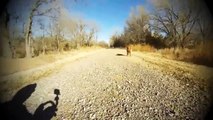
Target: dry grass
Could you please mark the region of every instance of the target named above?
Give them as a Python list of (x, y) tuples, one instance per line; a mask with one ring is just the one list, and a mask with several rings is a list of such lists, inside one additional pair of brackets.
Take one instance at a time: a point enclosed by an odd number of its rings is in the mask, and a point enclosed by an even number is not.
[(183, 49), (179, 48), (173, 49), (175, 48), (168, 48), (162, 49), (157, 52), (159, 52), (165, 57), (171, 59), (183, 61), (190, 62), (197, 64), (205, 65), (209, 66), (213, 66), (213, 49), (213, 42), (209, 42), (202, 44), (198, 45), (193, 49), (189, 49), (185, 48)]
[(30, 69), (44, 65), (55, 62), (55, 61), (60, 60), (68, 56), (71, 56), (77, 53), (86, 51), (90, 51), (95, 49), (99, 49), (101, 47), (95, 46), (93, 47), (84, 47), (77, 50), (67, 51), (69, 52), (56, 53), (52, 53), (45, 55), (39, 55), (38, 57), (32, 58), (19, 58), (15, 59), (5, 58), (0, 58), (0, 76), (2, 76), (14, 73), (21, 71), (27, 70)]
[(207, 41), (207, 42), (197, 45), (196, 47), (192, 49), (184, 48), (167, 48), (158, 50), (152, 46), (151, 46), (147, 44), (142, 44), (130, 45), (132, 46), (132, 50), (135, 51), (156, 52), (160, 53), (163, 57), (170, 59), (182, 61), (189, 62), (196, 64), (205, 65), (213, 67), (213, 41)]
[(142, 44), (144, 45), (140, 44), (135, 44), (137, 45), (130, 45), (132, 46), (132, 50), (135, 51), (143, 51), (150, 52), (154, 52), (157, 50), (155, 48), (147, 44)]
[(204, 44), (199, 44), (201, 45), (196, 46), (195, 51), (193, 55), (193, 62), (195, 63), (202, 64), (206, 65), (213, 66), (213, 48), (212, 50), (213, 46), (213, 42), (211, 41), (212, 42), (208, 42)]

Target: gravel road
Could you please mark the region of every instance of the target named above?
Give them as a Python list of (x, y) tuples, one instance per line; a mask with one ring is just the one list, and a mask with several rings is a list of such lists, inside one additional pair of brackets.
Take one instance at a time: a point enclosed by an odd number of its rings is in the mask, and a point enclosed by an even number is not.
[[(211, 103), (211, 90), (210, 80), (212, 80), (212, 68), (185, 63), (166, 59), (158, 55), (150, 53), (145, 53), (133, 52), (132, 56), (126, 56), (126, 53), (124, 49), (103, 49), (93, 54), (91, 54), (85, 57), (68, 63), (52, 74), (29, 83), (30, 84), (36, 83), (36, 87), (29, 98), (22, 104), (26, 107), (30, 114), (35, 114), (41, 104), (51, 100), (51, 101), (55, 102), (55, 97), (54, 90), (58, 89), (60, 92), (58, 104), (54, 106), (58, 110), (54, 109), (45, 111), (43, 107), (43, 114), (50, 114), (56, 111), (56, 115), (51, 118), (54, 119), (64, 120), (77, 119), (126, 119), (130, 120), (137, 119), (195, 119), (199, 120), (204, 118)], [(8, 91), (4, 93), (10, 96), (4, 100), (6, 101), (11, 100), (17, 91), (18, 91), (26, 85), (23, 85), (22, 87), (16, 90)]]

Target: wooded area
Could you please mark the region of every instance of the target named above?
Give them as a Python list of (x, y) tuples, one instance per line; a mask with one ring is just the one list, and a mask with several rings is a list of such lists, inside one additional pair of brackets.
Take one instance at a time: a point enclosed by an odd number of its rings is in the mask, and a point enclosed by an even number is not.
[[(11, 3), (9, 2), (5, 7), (2, 13), (1, 18), (1, 44), (0, 55), (4, 57), (11, 58), (29, 58), (37, 56), (41, 54), (45, 54), (53, 52), (57, 52), (68, 51), (72, 49), (77, 49), (84, 46), (92, 46), (97, 45), (105, 47), (109, 45), (103, 41), (99, 42), (97, 39), (97, 33), (99, 29), (95, 22), (88, 22), (82, 18), (78, 18), (71, 16), (65, 7), (63, 1), (51, 0), (35, 0), (31, 1), (22, 1), (18, 7), (19, 11), (23, 6), (29, 6), (29, 10), (27, 10), (27, 7), (22, 11), (15, 12), (10, 9), (15, 9), (14, 4), (18, 4), (18, 2)], [(76, 4), (82, 4), (78, 1), (74, 0), (74, 1), (70, 0), (71, 3)]]
[(212, 24), (212, 17), (208, 10), (207, 6), (202, 1), (198, 0), (151, 0), (149, 3), (150, 7), (148, 11), (145, 7), (141, 5), (134, 8), (130, 14), (123, 32), (118, 34), (114, 34), (111, 38), (111, 46), (116, 47), (123, 47), (129, 44), (148, 44), (158, 49), (161, 48), (166, 48), (170, 47), (177, 48), (193, 48), (197, 45), (206, 43), (211, 40), (213, 37), (211, 33), (213, 29)]

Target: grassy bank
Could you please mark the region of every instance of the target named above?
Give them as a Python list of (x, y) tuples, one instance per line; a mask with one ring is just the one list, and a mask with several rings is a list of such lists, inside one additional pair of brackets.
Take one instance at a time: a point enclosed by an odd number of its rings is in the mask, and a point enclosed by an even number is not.
[(188, 62), (196, 64), (209, 66), (213, 67), (213, 42), (207, 42), (209, 43), (205, 43), (195, 46), (196, 47), (191, 49), (187, 48), (168, 48), (160, 49), (158, 50), (151, 46), (146, 44), (142, 45), (138, 44), (136, 45), (132, 45), (132, 47), (133, 51), (154, 52), (159, 53), (164, 57), (170, 59), (182, 61)]
[(90, 51), (93, 50), (101, 48), (97, 46), (93, 46), (95, 47), (83, 47), (77, 50), (77, 49), (70, 51), (66, 52), (62, 52), (58, 53), (57, 52), (44, 55), (41, 55), (37, 57), (31, 58), (19, 58), (15, 59), (7, 58), (0, 58), (0, 76), (2, 76), (18, 72), (34, 68), (52, 63), (58, 60), (60, 60), (69, 56), (75, 55), (76, 54), (80, 52)]

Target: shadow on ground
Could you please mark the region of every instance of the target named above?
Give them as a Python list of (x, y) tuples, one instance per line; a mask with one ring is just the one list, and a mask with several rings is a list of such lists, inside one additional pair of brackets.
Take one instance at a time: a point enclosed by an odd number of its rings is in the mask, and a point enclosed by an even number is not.
[(205, 116), (205, 120), (213, 120), (213, 104), (212, 104), (208, 111), (207, 115)]
[(0, 104), (0, 110), (1, 118), (3, 118), (5, 120), (49, 120), (54, 116), (56, 116), (57, 106), (59, 101), (59, 97), (60, 93), (59, 89), (55, 89), (54, 92), (55, 96), (56, 94), (55, 101), (50, 100), (44, 103), (40, 104), (33, 114), (29, 113), (24, 103), (31, 95), (34, 92), (37, 85), (38, 84), (31, 84), (24, 87), (16, 93), (12, 100), (7, 102), (3, 103)]
[(127, 55), (121, 54), (116, 54), (116, 56), (125, 56)]
[(205, 120), (213, 120), (213, 91), (212, 93), (213, 89), (213, 77), (210, 77), (208, 80), (208, 84), (211, 86), (209, 86), (211, 97), (211, 105), (208, 110), (207, 113), (206, 117), (205, 115)]

